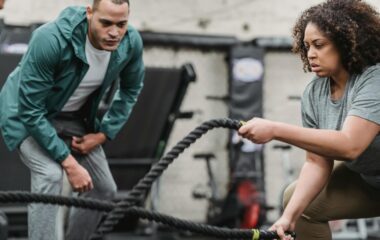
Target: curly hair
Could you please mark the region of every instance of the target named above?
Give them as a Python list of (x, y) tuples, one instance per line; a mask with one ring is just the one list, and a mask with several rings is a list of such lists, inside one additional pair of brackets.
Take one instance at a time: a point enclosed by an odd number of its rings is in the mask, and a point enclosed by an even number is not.
[(293, 29), (293, 40), (294, 38), (293, 52), (300, 54), (304, 67), (305, 72), (312, 71), (307, 56), (307, 50), (304, 44), (304, 35), (307, 24), (311, 22), (316, 25), (325, 36), (333, 42), (339, 53), (341, 58), (341, 62), (344, 68), (351, 74), (356, 73), (360, 73), (367, 67), (380, 62), (380, 20), (379, 13), (370, 5), (360, 0), (330, 0), (312, 7), (303, 12), (297, 21)]

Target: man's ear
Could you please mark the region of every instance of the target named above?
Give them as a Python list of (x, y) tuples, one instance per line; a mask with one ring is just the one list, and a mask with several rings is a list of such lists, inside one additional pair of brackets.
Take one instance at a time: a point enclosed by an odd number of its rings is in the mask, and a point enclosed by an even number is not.
[(89, 4), (86, 8), (86, 16), (89, 21), (91, 19), (93, 14), (93, 10), (91, 6)]

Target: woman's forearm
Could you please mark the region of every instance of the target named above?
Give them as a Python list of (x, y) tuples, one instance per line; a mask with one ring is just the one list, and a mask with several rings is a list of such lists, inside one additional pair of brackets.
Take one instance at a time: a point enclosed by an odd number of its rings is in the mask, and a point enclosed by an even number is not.
[(311, 152), (324, 157), (339, 160), (354, 160), (368, 147), (380, 130), (380, 125), (370, 121), (354, 116), (349, 116), (346, 119), (341, 130), (316, 129), (300, 127), (294, 125), (257, 118), (252, 119), (242, 126), (239, 130), (240, 135), (256, 143), (263, 144), (275, 139), (297, 146), (309, 152)]
[(317, 196), (323, 188), (327, 182), (332, 170), (333, 165), (333, 161), (329, 161), (326, 159), (318, 159), (318, 161), (307, 161), (302, 168), (295, 190), (289, 202), (284, 211), (283, 215), (292, 221), (296, 221), (300, 216), (313, 199)]

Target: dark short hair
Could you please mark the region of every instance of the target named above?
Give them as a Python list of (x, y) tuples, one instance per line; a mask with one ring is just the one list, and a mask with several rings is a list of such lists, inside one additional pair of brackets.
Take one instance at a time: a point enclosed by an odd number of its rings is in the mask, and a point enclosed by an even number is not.
[[(113, 2), (115, 4), (120, 4), (127, 3), (129, 7), (130, 5), (129, 0), (111, 0), (111, 2)], [(97, 9), (100, 2), (101, 1), (103, 0), (93, 0), (93, 9), (95, 10)]]
[(325, 2), (314, 6), (304, 11), (297, 21), (293, 29), (293, 36), (294, 40), (293, 51), (299, 53), (303, 62), (305, 71), (312, 71), (307, 56), (307, 50), (304, 44), (304, 35), (307, 24), (311, 22), (317, 26), (321, 32), (323, 32), (327, 38), (331, 40), (339, 52), (342, 64), (347, 71), (351, 74), (356, 73), (360, 73), (367, 67), (380, 62), (380, 20), (379, 13), (370, 5), (360, 0), (328, 0)]

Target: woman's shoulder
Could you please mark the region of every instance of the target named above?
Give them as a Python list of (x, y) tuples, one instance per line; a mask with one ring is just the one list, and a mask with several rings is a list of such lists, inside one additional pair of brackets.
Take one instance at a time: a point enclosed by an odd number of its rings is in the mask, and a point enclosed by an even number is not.
[(358, 85), (370, 83), (376, 84), (380, 84), (380, 63), (378, 63), (378, 64), (367, 67), (362, 73), (357, 76), (356, 84), (360, 84)]
[(380, 76), (380, 63), (373, 65), (366, 68), (364, 70), (362, 74), (360, 74), (361, 77), (372, 76)]

